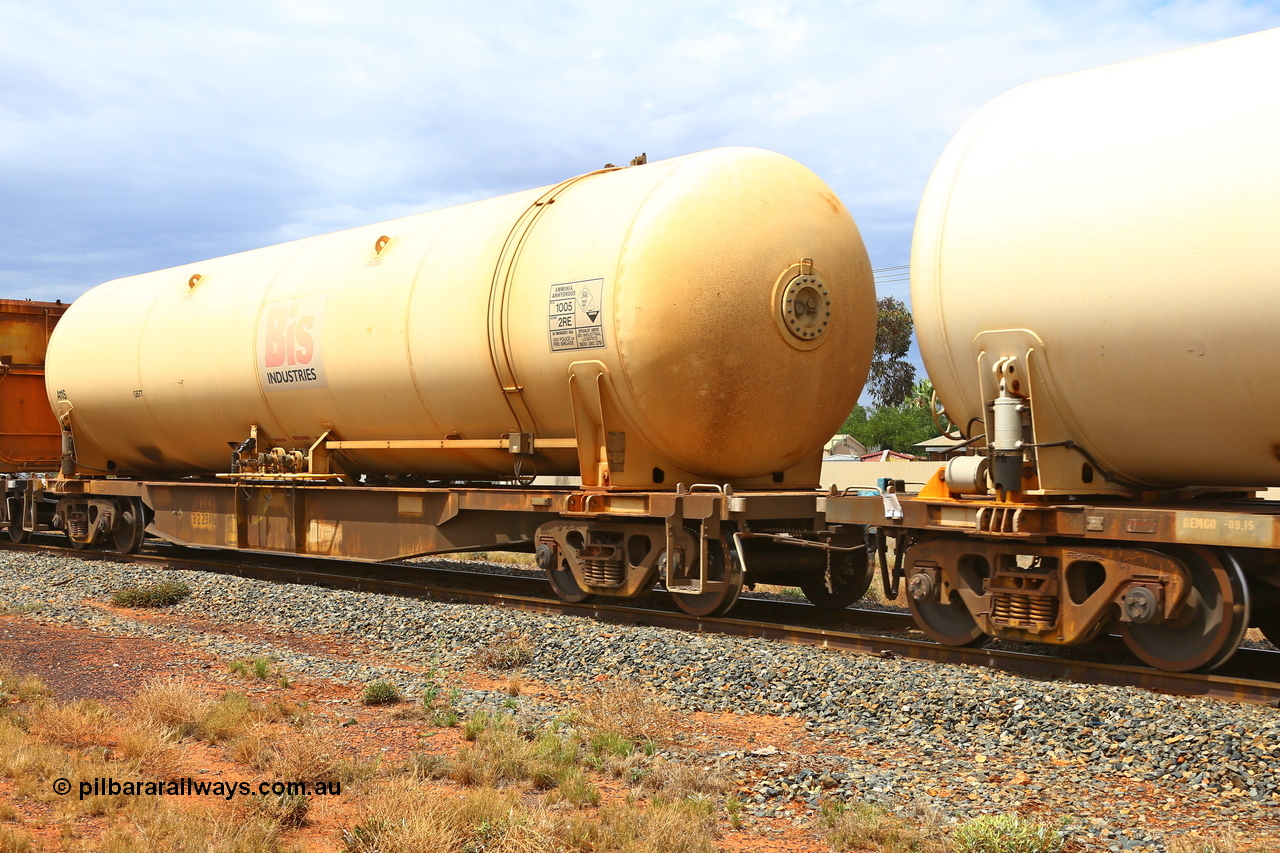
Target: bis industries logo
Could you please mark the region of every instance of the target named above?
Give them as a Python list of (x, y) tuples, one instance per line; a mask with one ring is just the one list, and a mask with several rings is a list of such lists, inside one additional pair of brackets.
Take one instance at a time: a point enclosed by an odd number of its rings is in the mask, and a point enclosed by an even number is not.
[(322, 351), (322, 331), (327, 294), (268, 303), (264, 305), (258, 328), (258, 362), (262, 386), (267, 391), (327, 387)]

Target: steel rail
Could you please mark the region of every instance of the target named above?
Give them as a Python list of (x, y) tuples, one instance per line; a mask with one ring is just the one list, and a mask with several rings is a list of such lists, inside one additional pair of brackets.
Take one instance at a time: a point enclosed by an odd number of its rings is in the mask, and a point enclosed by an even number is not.
[[(234, 561), (214, 552), (197, 557), (159, 553), (119, 554), (30, 543), (19, 545), (0, 542), (0, 548), (123, 563), (142, 563), (280, 582), (381, 593), (447, 602), (502, 606), (533, 613), (580, 616), (614, 624), (628, 624), (778, 641), (884, 656), (976, 666), (1042, 679), (1136, 687), (1167, 694), (1204, 697), (1257, 704), (1280, 705), (1280, 682), (1210, 673), (1170, 673), (1142, 666), (1067, 659), (1016, 651), (945, 646), (924, 640), (744, 618), (738, 617), (692, 617), (679, 611), (632, 605), (591, 602), (571, 604), (552, 597), (494, 592), (475, 585), (497, 581), (542, 587), (541, 581), (517, 576), (469, 572), (401, 563), (374, 564), (340, 560), (278, 557), (285, 565), (257, 565), (242, 562), (245, 554), (233, 551)], [(899, 630), (913, 627), (909, 616), (891, 612), (853, 609), (837, 614), (822, 615)], [(1280, 652), (1242, 648), (1236, 657), (1246, 660), (1249, 671), (1280, 674)], [(747, 599), (741, 602), (755, 609), (761, 606), (802, 609), (812, 616), (820, 612), (810, 605)], [(453, 583), (423, 583), (431, 575)], [(274, 558), (254, 553), (254, 558)]]

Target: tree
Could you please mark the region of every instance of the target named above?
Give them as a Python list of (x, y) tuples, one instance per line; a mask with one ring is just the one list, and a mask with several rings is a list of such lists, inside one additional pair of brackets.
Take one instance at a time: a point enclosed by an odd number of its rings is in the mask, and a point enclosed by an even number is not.
[(897, 406), (905, 401), (912, 393), (915, 383), (915, 368), (906, 358), (910, 347), (913, 328), (913, 318), (903, 302), (895, 297), (885, 296), (877, 301), (877, 328), (875, 348), (867, 385), (867, 389), (873, 403), (877, 406)]
[(840, 433), (851, 435), (869, 449), (878, 448), (913, 454), (917, 451), (913, 444), (936, 436), (937, 432), (931, 413), (933, 384), (927, 378), (913, 384), (902, 403), (872, 408), (856, 406), (841, 428)]
[(915, 367), (906, 360), (913, 330), (913, 318), (902, 301), (891, 296), (878, 299), (878, 322), (875, 349), (867, 386), (874, 407), (856, 406), (841, 428), (840, 433), (851, 435), (868, 448), (888, 449), (904, 453), (915, 453), (914, 444), (937, 435), (931, 411), (933, 387), (928, 378), (915, 382)]
[(883, 406), (872, 409), (861, 406), (856, 407), (842, 426), (841, 433), (851, 435), (869, 449), (877, 448), (912, 454), (916, 452), (914, 444), (932, 437), (936, 434), (928, 406), (914, 405), (914, 400), (896, 406)]

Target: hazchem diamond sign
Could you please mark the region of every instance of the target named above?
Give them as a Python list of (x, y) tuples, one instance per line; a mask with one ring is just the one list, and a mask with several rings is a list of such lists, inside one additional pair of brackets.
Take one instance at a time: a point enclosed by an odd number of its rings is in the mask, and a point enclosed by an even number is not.
[(556, 351), (602, 348), (604, 344), (603, 329), (603, 278), (551, 285), (548, 316), (550, 349)]

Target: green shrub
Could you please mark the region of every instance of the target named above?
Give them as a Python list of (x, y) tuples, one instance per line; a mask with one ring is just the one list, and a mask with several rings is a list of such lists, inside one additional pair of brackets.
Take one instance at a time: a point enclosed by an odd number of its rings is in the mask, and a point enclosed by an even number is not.
[(443, 727), (450, 728), (458, 726), (460, 719), (458, 712), (449, 707), (448, 709), (433, 709), (431, 713), (430, 724), (436, 727)]
[(123, 588), (113, 593), (111, 599), (113, 604), (123, 607), (146, 608), (157, 608), (175, 605), (191, 594), (191, 587), (186, 583), (170, 581)]
[(402, 698), (400, 691), (396, 686), (386, 681), (379, 680), (371, 683), (365, 687), (361, 700), (364, 705), (379, 705), (394, 704), (400, 702)]
[(635, 744), (629, 739), (617, 732), (613, 731), (601, 730), (591, 735), (588, 742), (589, 749), (596, 755), (610, 755), (623, 758), (630, 754), (635, 748)]
[(266, 680), (274, 677), (282, 687), (290, 686), (288, 678), (278, 667), (273, 666), (275, 660), (269, 657), (259, 657), (251, 660), (239, 660), (231, 662), (228, 666), (229, 671), (244, 678), (252, 678), (262, 680)]
[(468, 741), (475, 741), (480, 734), (495, 724), (502, 725), (502, 717), (494, 720), (486, 710), (480, 709), (475, 712), (466, 722), (463, 727), (463, 738)]
[(1058, 827), (1032, 821), (1015, 814), (1000, 814), (975, 818), (957, 827), (952, 836), (956, 847), (962, 853), (1054, 853), (1062, 849), (1063, 843)]

